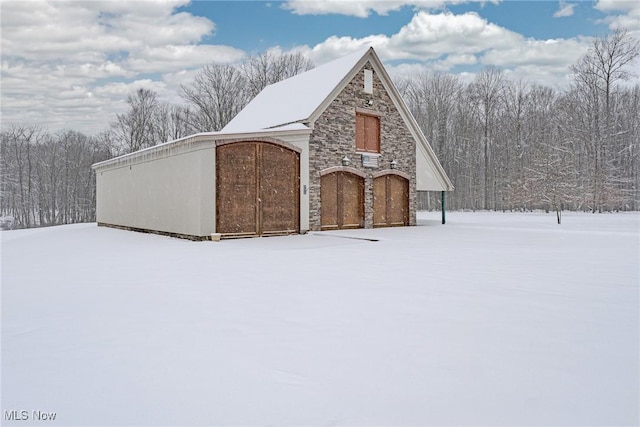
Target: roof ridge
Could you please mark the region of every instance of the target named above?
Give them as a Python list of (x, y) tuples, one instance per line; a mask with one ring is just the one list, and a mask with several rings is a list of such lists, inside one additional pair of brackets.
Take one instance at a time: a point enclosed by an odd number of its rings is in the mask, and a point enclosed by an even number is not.
[(222, 130), (223, 132), (234, 131), (251, 131), (276, 127), (284, 124), (303, 122), (308, 119), (358, 63), (364, 57), (374, 50), (371, 46), (353, 51), (349, 54), (325, 63), (305, 72), (267, 86), (242, 109)]

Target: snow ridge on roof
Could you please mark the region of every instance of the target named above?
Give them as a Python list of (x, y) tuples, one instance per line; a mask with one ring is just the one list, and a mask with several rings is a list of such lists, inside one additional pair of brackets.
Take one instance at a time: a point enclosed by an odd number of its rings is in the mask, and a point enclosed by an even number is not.
[(267, 86), (239, 113), (220, 131), (224, 132), (253, 131), (304, 121), (309, 118), (316, 109), (326, 99), (342, 80), (366, 54), (371, 50), (367, 47), (345, 56), (324, 64), (313, 69), (290, 78)]

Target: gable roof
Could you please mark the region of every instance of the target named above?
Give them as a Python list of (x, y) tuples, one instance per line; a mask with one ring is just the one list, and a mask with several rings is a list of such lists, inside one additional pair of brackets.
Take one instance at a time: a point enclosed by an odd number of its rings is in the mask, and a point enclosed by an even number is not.
[(364, 58), (371, 48), (366, 48), (324, 64), (308, 71), (267, 86), (241, 111), (220, 131), (225, 132), (252, 131), (274, 127), (296, 122), (305, 122), (341, 82)]
[(299, 123), (312, 126), (314, 122), (368, 61), (372, 66), (412, 135), (416, 141), (417, 181), (417, 189), (428, 191), (452, 191), (454, 187), (438, 160), (427, 140), (372, 47), (368, 47), (305, 72), (266, 87), (220, 131), (223, 132), (252, 132), (280, 127), (294, 123)]

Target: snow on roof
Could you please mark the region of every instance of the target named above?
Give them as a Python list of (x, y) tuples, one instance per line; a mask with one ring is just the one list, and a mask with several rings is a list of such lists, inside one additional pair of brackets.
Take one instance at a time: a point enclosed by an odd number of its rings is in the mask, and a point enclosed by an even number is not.
[(308, 119), (314, 112), (371, 48), (366, 48), (324, 64), (306, 72), (266, 87), (239, 113), (223, 128), (221, 132), (234, 132), (259, 130), (301, 121)]
[(145, 155), (155, 153), (170, 148), (175, 147), (198, 138), (210, 138), (215, 140), (219, 140), (237, 137), (244, 138), (248, 138), (272, 134), (276, 135), (285, 133), (292, 134), (302, 132), (311, 132), (311, 129), (303, 124), (298, 123), (295, 123), (267, 129), (251, 131), (206, 132), (198, 133), (183, 137), (130, 153), (119, 156), (93, 164), (91, 168), (95, 169), (116, 163), (123, 160), (131, 159), (135, 159)]

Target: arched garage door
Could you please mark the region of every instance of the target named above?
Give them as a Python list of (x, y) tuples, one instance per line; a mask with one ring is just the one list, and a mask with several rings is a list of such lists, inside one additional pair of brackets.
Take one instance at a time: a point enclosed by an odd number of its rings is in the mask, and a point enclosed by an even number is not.
[(374, 178), (374, 227), (409, 226), (409, 181), (405, 178), (399, 175), (393, 174), (387, 174)]
[(294, 151), (278, 145), (261, 142), (239, 142), (219, 146), (216, 150), (216, 218), (217, 232), (229, 237), (255, 236), (299, 233), (299, 154)]
[(338, 171), (321, 176), (321, 230), (357, 228), (364, 228), (364, 179), (357, 175), (344, 171)]

